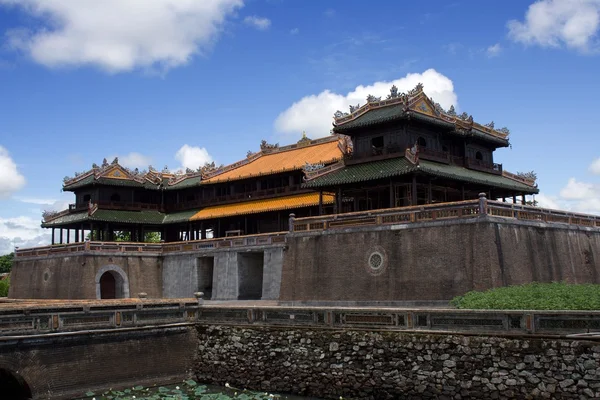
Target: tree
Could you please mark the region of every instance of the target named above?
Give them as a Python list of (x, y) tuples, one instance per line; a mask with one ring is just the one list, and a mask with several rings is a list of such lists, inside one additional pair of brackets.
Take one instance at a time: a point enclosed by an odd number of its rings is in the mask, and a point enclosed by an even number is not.
[(10, 272), (13, 264), (14, 257), (14, 253), (11, 253), (6, 255), (0, 256), (0, 273), (5, 273)]

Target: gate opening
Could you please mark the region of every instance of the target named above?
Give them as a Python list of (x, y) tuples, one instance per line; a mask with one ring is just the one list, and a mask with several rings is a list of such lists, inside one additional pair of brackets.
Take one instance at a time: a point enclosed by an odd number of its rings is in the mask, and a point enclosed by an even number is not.
[(116, 299), (116, 280), (114, 276), (111, 272), (105, 272), (100, 279), (100, 285), (101, 299)]
[(238, 281), (239, 285), (238, 290), (238, 300), (260, 300), (262, 297), (263, 275), (264, 253), (260, 252), (261, 253), (238, 253)]
[(28, 384), (27, 384), (23, 378), (7, 369), (0, 369), (0, 397), (13, 400), (27, 400), (32, 398), (32, 394)]
[(198, 291), (203, 292), (204, 294), (204, 299), (210, 300), (212, 297), (213, 285), (214, 263), (214, 257), (201, 257), (197, 259), (197, 269), (198, 283)]

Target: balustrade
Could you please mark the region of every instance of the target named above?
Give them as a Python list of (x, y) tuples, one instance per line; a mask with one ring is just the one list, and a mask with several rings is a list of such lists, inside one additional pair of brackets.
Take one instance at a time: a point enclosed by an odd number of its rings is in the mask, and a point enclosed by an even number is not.
[(133, 252), (140, 253), (149, 253), (160, 254), (172, 252), (197, 251), (215, 248), (226, 247), (258, 246), (284, 243), (286, 238), (286, 232), (277, 232), (254, 235), (237, 236), (189, 241), (162, 243), (116, 242), (87, 241), (69, 244), (64, 244), (32, 248), (15, 250), (15, 257), (43, 257), (55, 255), (65, 255), (77, 253), (129, 253)]

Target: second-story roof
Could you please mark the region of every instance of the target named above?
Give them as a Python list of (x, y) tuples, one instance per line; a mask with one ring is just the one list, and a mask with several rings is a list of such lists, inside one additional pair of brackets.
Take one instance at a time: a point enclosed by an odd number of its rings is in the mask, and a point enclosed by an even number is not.
[(345, 113), (341, 111), (337, 111), (334, 116), (334, 132), (345, 134), (353, 130), (401, 119), (412, 119), (419, 120), (446, 128), (448, 132), (461, 136), (469, 136), (492, 143), (498, 147), (509, 146), (508, 138), (509, 132), (507, 128), (496, 129), (493, 122), (484, 125), (474, 122), (472, 116), (465, 113), (457, 115), (453, 106), (447, 112), (437, 103), (433, 102), (423, 91), (423, 84), (418, 84), (415, 88), (405, 93), (399, 93), (394, 85), (386, 99), (379, 98), (369, 95), (366, 103), (362, 106), (350, 106), (350, 113)]
[(312, 140), (305, 137), (295, 144), (281, 147), (264, 143), (259, 153), (249, 153), (246, 159), (222, 168), (206, 175), (202, 184), (208, 184), (238, 180), (303, 169), (308, 164), (330, 164), (342, 159), (346, 151), (347, 143), (345, 137), (338, 135), (334, 135), (320, 139)]

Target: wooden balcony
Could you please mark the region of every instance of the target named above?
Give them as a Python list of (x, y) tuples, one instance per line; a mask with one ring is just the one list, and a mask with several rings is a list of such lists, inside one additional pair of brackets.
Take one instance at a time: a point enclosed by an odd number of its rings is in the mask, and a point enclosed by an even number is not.
[(484, 161), (466, 157), (465, 160), (465, 167), (471, 169), (494, 174), (498, 175), (502, 175), (502, 164), (494, 163), (489, 163)]
[(165, 208), (167, 212), (179, 211), (196, 208), (204, 207), (217, 204), (228, 204), (238, 202), (255, 200), (302, 193), (311, 191), (306, 189), (302, 189), (300, 185), (295, 185), (291, 186), (287, 186), (250, 192), (231, 194), (231, 195), (211, 197), (190, 201), (183, 201), (176, 204), (166, 204)]

